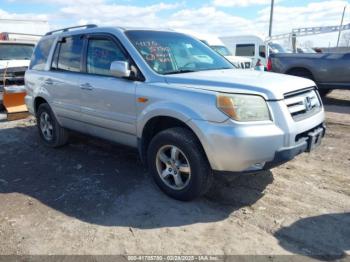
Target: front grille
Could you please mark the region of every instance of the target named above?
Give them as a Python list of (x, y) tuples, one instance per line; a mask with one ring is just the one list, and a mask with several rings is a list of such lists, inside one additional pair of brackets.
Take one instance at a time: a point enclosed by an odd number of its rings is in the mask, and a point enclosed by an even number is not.
[(306, 118), (320, 111), (322, 106), (320, 99), (314, 87), (310, 89), (308, 89), (291, 93), (285, 95), (285, 99), (284, 100), (287, 107), (291, 115), (295, 121), (298, 121)]
[(2, 69), (0, 71), (0, 85), (1, 85), (5, 84), (6, 86), (13, 85), (23, 85), (24, 83), (24, 78), (25, 72), (27, 67), (12, 67), (14, 68)]
[(8, 76), (5, 78), (5, 82), (3, 78), (0, 80), (0, 85), (6, 84), (5, 85), (5, 86), (16, 85), (24, 85), (24, 76), (9, 76), (8, 78)]
[(251, 68), (251, 63), (249, 62), (241, 62), (240, 65), (242, 69), (247, 69)]
[(299, 143), (300, 141), (304, 141), (309, 138), (308, 137), (309, 133), (313, 132), (318, 129), (321, 128), (325, 129), (325, 127), (324, 123), (323, 123), (319, 125), (309, 130), (308, 130), (296, 135), (295, 140), (296, 143)]

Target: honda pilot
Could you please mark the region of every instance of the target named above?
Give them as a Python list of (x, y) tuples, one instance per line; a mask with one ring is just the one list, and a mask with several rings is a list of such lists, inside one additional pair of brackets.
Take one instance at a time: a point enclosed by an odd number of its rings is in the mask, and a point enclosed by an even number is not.
[(210, 187), (213, 176), (224, 172), (229, 174), (254, 173), (281, 165), (301, 153), (311, 151), (320, 144), (325, 133), (324, 120), (324, 109), (314, 82), (308, 79), (260, 71), (238, 70), (228, 61), (202, 42), (188, 35), (167, 30), (134, 29), (89, 25), (73, 28), (68, 28), (47, 33), (36, 46), (29, 68), (25, 75), (25, 83), (27, 91), (26, 102), (29, 111), (36, 116), (39, 134), (44, 144), (51, 147), (60, 147), (68, 142), (69, 129), (136, 148), (160, 189), (173, 198), (181, 200), (191, 200), (206, 193)]

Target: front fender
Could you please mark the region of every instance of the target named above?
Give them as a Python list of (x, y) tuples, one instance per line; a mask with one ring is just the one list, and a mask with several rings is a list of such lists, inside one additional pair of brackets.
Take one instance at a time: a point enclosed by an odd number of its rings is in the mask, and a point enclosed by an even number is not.
[(179, 120), (185, 123), (193, 119), (202, 119), (202, 117), (196, 112), (190, 108), (181, 104), (173, 102), (169, 102), (161, 101), (163, 102), (154, 103), (148, 106), (142, 110), (138, 117), (137, 122), (137, 136), (142, 138), (142, 133), (144, 128), (148, 121), (155, 117), (159, 117), (162, 116), (167, 117), (171, 117)]

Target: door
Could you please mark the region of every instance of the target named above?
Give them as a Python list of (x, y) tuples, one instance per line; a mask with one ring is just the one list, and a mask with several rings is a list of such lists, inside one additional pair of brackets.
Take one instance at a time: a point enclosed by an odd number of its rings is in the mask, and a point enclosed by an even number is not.
[(319, 83), (329, 85), (334, 88), (337, 88), (338, 86), (343, 87), (349, 85), (350, 77), (350, 53), (345, 54), (341, 53), (330, 53), (326, 54), (323, 54), (314, 58), (312, 66), (319, 68), (315, 71), (318, 72), (316, 76)]
[(268, 46), (264, 44), (259, 44), (261, 45), (256, 45), (258, 49), (259, 58), (261, 62), (264, 66), (265, 67), (267, 66), (267, 62), (266, 59), (268, 55), (267, 54), (268, 50)]
[(137, 82), (128, 79), (115, 77), (111, 75), (110, 66), (113, 61), (129, 61), (128, 56), (118, 41), (108, 36), (92, 35), (88, 37), (85, 49), (86, 58), (85, 60), (85, 73), (80, 79), (80, 89), (82, 90), (81, 103), (81, 109), (83, 121), (89, 125), (89, 132), (93, 135), (109, 139), (118, 142), (131, 145), (136, 145), (136, 110), (135, 93)]
[(83, 43), (83, 36), (79, 35), (66, 37), (59, 40), (55, 48), (50, 71), (46, 73), (45, 85), (52, 99), (52, 106), (55, 113), (63, 126), (75, 129), (80, 129), (78, 123), (73, 123), (81, 120), (80, 104), (81, 92), (79, 79), (81, 75), (81, 67)]

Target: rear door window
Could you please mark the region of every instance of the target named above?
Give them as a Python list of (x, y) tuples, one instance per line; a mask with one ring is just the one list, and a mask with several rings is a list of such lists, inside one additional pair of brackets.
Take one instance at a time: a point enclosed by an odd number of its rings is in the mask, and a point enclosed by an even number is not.
[(54, 39), (52, 36), (51, 38), (47, 38), (40, 41), (36, 47), (32, 56), (31, 62), (30, 65), (30, 69), (36, 70), (40, 70), (41, 71), (45, 69), (45, 67)]
[(81, 72), (81, 63), (82, 59), (83, 43), (84, 39), (79, 35), (75, 36), (63, 38), (56, 47), (53, 59), (52, 65), (52, 69), (68, 71), (73, 72)]
[(237, 44), (236, 47), (236, 56), (246, 56), (250, 57), (255, 56), (255, 45), (253, 44)]

